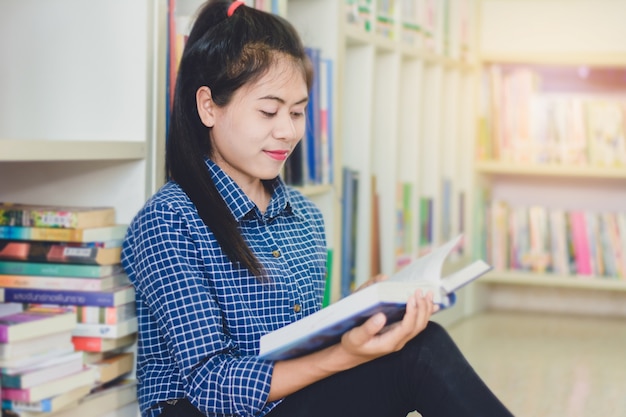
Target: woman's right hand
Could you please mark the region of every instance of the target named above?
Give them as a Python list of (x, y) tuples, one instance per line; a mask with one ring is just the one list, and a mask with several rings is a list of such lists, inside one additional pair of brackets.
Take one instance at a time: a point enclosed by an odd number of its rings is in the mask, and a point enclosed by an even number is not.
[(409, 341), (425, 328), (432, 314), (437, 308), (432, 301), (432, 294), (423, 295), (418, 291), (407, 300), (406, 312), (402, 320), (386, 327), (386, 317), (381, 313), (374, 315), (363, 324), (348, 331), (342, 337), (341, 342), (311, 354), (288, 360), (275, 362), (268, 402), (279, 399), (315, 382), (341, 371), (349, 369), (374, 359), (399, 350)]
[(341, 340), (340, 347), (349, 356), (361, 363), (371, 360), (402, 349), (407, 342), (412, 339), (425, 328), (431, 316), (438, 308), (433, 302), (432, 292), (425, 295), (418, 289), (407, 301), (406, 311), (402, 320), (391, 324), (386, 327), (386, 318), (383, 313), (378, 313), (370, 318), (362, 325), (352, 329), (344, 334)]

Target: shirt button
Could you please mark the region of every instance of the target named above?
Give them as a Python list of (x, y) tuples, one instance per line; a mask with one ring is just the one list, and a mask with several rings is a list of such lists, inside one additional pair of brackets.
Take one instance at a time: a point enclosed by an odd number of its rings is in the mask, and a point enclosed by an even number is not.
[(272, 256), (276, 258), (280, 257), (280, 255), (281, 255), (279, 250), (276, 250), (272, 251)]
[(293, 307), (294, 312), (298, 313), (300, 312), (302, 308), (300, 304), (295, 304)]

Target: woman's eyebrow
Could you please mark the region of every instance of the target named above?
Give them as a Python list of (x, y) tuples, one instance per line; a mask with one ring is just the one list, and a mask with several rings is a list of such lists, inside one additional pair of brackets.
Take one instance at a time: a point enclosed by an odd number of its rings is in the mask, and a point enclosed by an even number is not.
[[(268, 95), (269, 96), (265, 96), (258, 98), (261, 100), (270, 100), (277, 101), (282, 104), (286, 104), (286, 101), (278, 96)], [(307, 103), (309, 99), (308, 95), (300, 100), (293, 104), (295, 104), (296, 105), (303, 104)]]

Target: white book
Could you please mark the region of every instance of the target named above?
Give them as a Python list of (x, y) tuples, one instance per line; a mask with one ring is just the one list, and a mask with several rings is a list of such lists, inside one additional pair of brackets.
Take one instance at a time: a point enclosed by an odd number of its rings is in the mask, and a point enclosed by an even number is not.
[(83, 369), (83, 353), (78, 351), (56, 357), (22, 368), (7, 368), (2, 371), (2, 386), (13, 388), (28, 388), (51, 381), (58, 378), (76, 373)]
[(72, 332), (72, 336), (87, 337), (98, 337), (107, 339), (120, 338), (135, 332), (138, 330), (138, 320), (136, 316), (129, 319), (115, 324), (78, 323)]
[(454, 292), (492, 269), (490, 265), (481, 260), (477, 260), (442, 279), (442, 270), (445, 259), (461, 241), (461, 234), (430, 253), (415, 260), (385, 281), (374, 284), (355, 292), (309, 316), (262, 336), (260, 340), (260, 358), (278, 360), (291, 358), (303, 355), (337, 343), (346, 331), (361, 324), (375, 313), (382, 312), (387, 316), (387, 325), (399, 320), (403, 317), (408, 297), (420, 288), (424, 294), (429, 292), (433, 293), (433, 302), (439, 305), (442, 310), (453, 305), (455, 300)]
[(4, 343), (0, 344), (0, 366), (5, 367), (2, 361), (8, 361), (14, 359), (25, 358), (34, 355), (44, 353), (58, 346), (67, 346), (68, 342), (71, 342), (71, 329), (34, 338), (11, 343)]
[(55, 346), (49, 346), (47, 350), (31, 354), (26, 356), (14, 358), (4, 359), (0, 360), (0, 367), (8, 370), (30, 366), (32, 366), (38, 363), (70, 353), (76, 350), (71, 340), (61, 345)]
[(92, 389), (92, 385), (83, 385), (61, 394), (49, 398), (34, 402), (27, 402), (11, 401), (11, 410), (22, 416), (24, 416), (32, 411), (34, 415), (43, 416), (39, 413), (46, 413), (45, 415), (78, 404), (78, 401), (88, 395)]
[(19, 389), (17, 388), (2, 388), (2, 398), (8, 400), (22, 402), (35, 402), (65, 393), (75, 388), (86, 385), (95, 385), (96, 381), (96, 372), (94, 368), (85, 367), (78, 372), (68, 375), (28, 388)]

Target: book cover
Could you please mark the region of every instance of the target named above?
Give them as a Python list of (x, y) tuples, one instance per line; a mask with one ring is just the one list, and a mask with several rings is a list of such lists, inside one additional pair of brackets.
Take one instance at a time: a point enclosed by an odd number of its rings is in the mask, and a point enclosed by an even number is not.
[(56, 310), (38, 311), (32, 310), (28, 310), (2, 317), (0, 317), (0, 343), (10, 343), (71, 329), (76, 326), (76, 314), (62, 309)]
[(0, 203), (0, 225), (13, 226), (41, 227), (64, 228), (88, 228), (106, 226), (115, 224), (115, 209), (112, 207), (74, 207), (64, 206), (23, 204), (15, 203)]
[(551, 247), (552, 271), (557, 274), (562, 275), (569, 275), (569, 257), (567, 245), (567, 229), (566, 214), (563, 209), (549, 209), (549, 216), (550, 238)]
[(8, 388), (3, 388), (1, 394), (2, 399), (6, 400), (26, 402), (31, 402), (38, 401), (58, 395), (69, 391), (80, 386), (95, 384), (96, 373), (94, 368), (84, 367), (80, 371), (39, 385), (24, 389)]
[(599, 249), (601, 252), (601, 262), (604, 266), (603, 274), (608, 277), (615, 278), (619, 278), (618, 265), (616, 255), (619, 245), (615, 245), (615, 240), (611, 237), (613, 227), (611, 219), (608, 212), (597, 213), (596, 215), (599, 228), (598, 232), (599, 236)]
[(622, 246), (620, 240), (620, 232), (618, 220), (618, 214), (615, 212), (605, 212), (600, 214), (601, 217), (606, 228), (608, 246), (614, 270), (613, 278), (626, 279), (626, 246)]
[(419, 199), (419, 220), (418, 249), (420, 255), (428, 253), (431, 250), (433, 242), (433, 230), (434, 226), (433, 213), (433, 199), (422, 195)]
[(59, 346), (47, 347), (44, 351), (28, 355), (15, 358), (4, 359), (0, 359), (0, 367), (7, 369), (15, 369), (35, 365), (43, 361), (74, 352), (75, 350), (70, 340), (65, 345)]
[(333, 60), (323, 57), (320, 61), (320, 75), (319, 79), (320, 87), (320, 102), (319, 106), (320, 122), (321, 154), (321, 180), (322, 184), (332, 184), (334, 180), (334, 174), (333, 170), (334, 160), (334, 155), (333, 151), (334, 143), (333, 127), (334, 129), (333, 111), (334, 109), (332, 104), (334, 95), (333, 74), (333, 69), (334, 65)]
[(345, 297), (354, 290), (356, 278), (356, 261), (358, 217), (358, 190), (360, 178), (358, 171), (345, 167), (342, 172), (343, 178), (342, 195), (341, 220), (341, 262), (340, 269), (341, 297)]
[(107, 339), (111, 339), (123, 337), (138, 331), (138, 320), (136, 316), (125, 321), (110, 325), (106, 324), (77, 323), (75, 328), (71, 331), (73, 336), (95, 337), (99, 337)]
[(72, 305), (48, 304), (34, 303), (22, 304), (29, 309), (54, 308), (62, 308), (76, 313), (78, 323), (105, 324), (116, 324), (137, 316), (135, 301), (120, 305), (111, 307), (84, 306)]
[(96, 384), (104, 384), (131, 372), (134, 365), (134, 355), (131, 351), (115, 355), (89, 365), (96, 370)]
[(455, 298), (454, 292), (459, 288), (473, 281), (492, 268), (480, 259), (442, 279), (441, 272), (445, 259), (461, 241), (461, 234), (423, 257), (417, 259), (393, 275), (386, 281), (377, 283), (355, 292), (323, 309), (304, 318), (261, 337), (259, 356), (264, 359), (277, 360), (287, 359), (303, 355), (337, 343), (346, 331), (361, 324), (375, 313), (382, 312), (387, 316), (387, 323), (390, 324), (402, 318), (408, 297), (418, 289), (433, 293), (433, 301), (443, 308), (447, 308), (454, 304)]
[[(0, 343), (0, 361), (27, 357), (46, 352), (54, 348), (64, 348), (68, 346), (68, 342), (71, 342), (71, 329), (59, 332), (53, 333), (12, 343)], [(6, 367), (6, 365), (0, 362), (0, 367)]]
[(306, 147), (306, 160), (308, 176), (306, 179), (306, 184), (321, 184), (322, 176), (321, 134), (320, 113), (320, 92), (321, 48), (305, 47), (305, 50), (313, 68), (313, 77), (309, 99), (306, 109), (306, 128), (304, 140)]
[(324, 307), (328, 306), (332, 301), (333, 277), (333, 271), (334, 251), (332, 248), (328, 248), (327, 251), (326, 272), (325, 281), (325, 286), (322, 304), (323, 308)]
[(81, 264), (90, 265), (112, 265), (121, 263), (121, 248), (122, 240), (82, 243), (77, 243), (59, 242), (0, 240), (0, 259), (12, 261), (23, 261), (57, 263)]
[(28, 288), (69, 290), (92, 291), (100, 291), (130, 284), (127, 274), (123, 272), (118, 274), (99, 278), (85, 278), (25, 275), (8, 275), (0, 274), (0, 287), (9, 288)]
[(107, 265), (93, 265), (67, 264), (44, 262), (4, 261), (0, 259), (0, 274), (11, 275), (27, 275), (84, 278), (100, 278), (122, 273), (123, 271), (121, 264)]
[(72, 336), (71, 340), (76, 350), (84, 352), (109, 352), (132, 345), (136, 339), (136, 333), (132, 333), (122, 337), (110, 339), (112, 338), (108, 338), (83, 336)]
[(129, 303), (111, 307), (81, 306), (73, 306), (77, 314), (77, 321), (80, 323), (108, 324), (116, 324), (131, 318), (136, 317), (136, 305), (134, 301)]
[(0, 226), (0, 239), (13, 240), (26, 240), (43, 241), (66, 242), (97, 242), (124, 239), (128, 225), (120, 224), (115, 225), (89, 228), (74, 228), (70, 229), (47, 227), (7, 226)]
[(49, 304), (68, 305), (87, 306), (112, 307), (128, 303), (134, 301), (135, 297), (134, 287), (131, 285), (124, 286), (100, 291), (81, 291), (59, 290), (34, 289), (22, 288), (0, 288), (0, 302), (13, 302), (35, 304)]
[(83, 368), (83, 357), (82, 352), (74, 352), (32, 365), (21, 368), (3, 369), (1, 379), (2, 388), (12, 388), (23, 389), (35, 386), (81, 371)]
[[(54, 414), (54, 417), (74, 417), (97, 416), (103, 416), (137, 400), (137, 381), (133, 379), (125, 379), (121, 381), (114, 381), (101, 387), (102, 388), (94, 390), (89, 394), (80, 400), (77, 406), (64, 409)], [(19, 417), (40, 417), (34, 413), (26, 414), (22, 413)]]
[(589, 244), (586, 225), (586, 221), (585, 212), (578, 210), (569, 212), (572, 243), (574, 248), (576, 271), (578, 275), (592, 275), (591, 257)]
[(23, 305), (22, 303), (12, 303), (6, 302), (4, 303), (0, 303), (0, 317), (12, 314), (23, 311), (24, 310)]
[(34, 402), (8, 401), (8, 400), (3, 401), (3, 409), (8, 409), (16, 412), (22, 415), (22, 412), (45, 413), (51, 413), (78, 403), (78, 401), (88, 395), (91, 389), (91, 385), (84, 385), (58, 395), (38, 401)]

